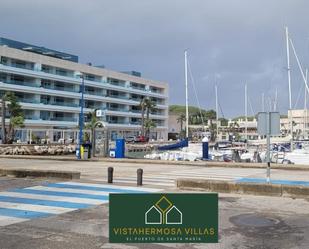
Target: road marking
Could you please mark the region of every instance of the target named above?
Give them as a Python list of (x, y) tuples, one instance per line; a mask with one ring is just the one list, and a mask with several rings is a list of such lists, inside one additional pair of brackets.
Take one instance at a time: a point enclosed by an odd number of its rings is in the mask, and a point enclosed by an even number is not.
[(75, 210), (77, 210), (72, 208), (54, 207), (40, 205), (28, 204), (15, 203), (3, 202), (0, 201), (0, 207), (3, 208), (11, 209), (24, 210), (30, 210), (38, 212), (49, 213), (54, 214), (58, 214), (71, 211)]
[(61, 183), (54, 183), (46, 184), (43, 186), (35, 186), (24, 188), (11, 189), (0, 193), (0, 226), (4, 226), (29, 220), (35, 218), (41, 218), (64, 213), (79, 209), (86, 208), (95, 205), (103, 204), (108, 202), (109, 193), (138, 193), (157, 192), (162, 189), (133, 187), (132, 187), (103, 184), (83, 183), (77, 182), (63, 182)]
[[(270, 183), (273, 184), (291, 185), (309, 186), (309, 181), (290, 180), (289, 180), (271, 180)], [(268, 181), (264, 178), (242, 178), (240, 179), (239, 179), (235, 182), (242, 183), (240, 182), (255, 183), (265, 183)]]
[(32, 199), (36, 199), (54, 201), (61, 201), (73, 203), (82, 203), (92, 205), (98, 205), (105, 202), (102, 201), (104, 200), (89, 199), (85, 198), (67, 197), (53, 196), (37, 194), (33, 194), (14, 192), (0, 192), (0, 196), (15, 197), (25, 198)]
[[(123, 186), (118, 186), (106, 184), (85, 183), (77, 182), (63, 182), (58, 184), (62, 184), (68, 185), (85, 186), (102, 187), (110, 189), (115, 189), (115, 188), (119, 190), (120, 193), (120, 190), (132, 190), (136, 192), (144, 191), (147, 192), (158, 192), (163, 190), (161, 189), (149, 188), (141, 187)], [(128, 191), (123, 191), (126, 192)]]

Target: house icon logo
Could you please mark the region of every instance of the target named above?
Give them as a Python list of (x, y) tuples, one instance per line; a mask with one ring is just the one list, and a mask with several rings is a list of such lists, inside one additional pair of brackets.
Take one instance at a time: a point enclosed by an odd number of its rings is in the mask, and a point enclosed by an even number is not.
[(145, 224), (182, 224), (182, 212), (169, 200), (164, 196), (162, 196), (159, 200), (146, 211), (145, 216)]

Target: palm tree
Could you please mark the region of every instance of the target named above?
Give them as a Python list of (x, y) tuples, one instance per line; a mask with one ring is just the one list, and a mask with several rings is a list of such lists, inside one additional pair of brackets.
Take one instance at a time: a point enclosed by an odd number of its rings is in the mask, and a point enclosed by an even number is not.
[(151, 129), (156, 127), (156, 124), (153, 120), (147, 119), (145, 123), (146, 135), (148, 141), (149, 139), (150, 131)]
[(146, 98), (142, 98), (139, 105), (141, 109), (141, 136), (144, 136), (145, 131), (144, 126), (145, 128), (145, 118), (146, 102)]
[[(145, 98), (146, 117), (146, 124), (150, 122), (151, 121), (150, 118), (150, 113), (155, 110), (156, 110), (156, 103), (149, 98), (147, 98), (149, 97)], [(146, 131), (146, 138), (149, 139), (150, 129), (151, 127), (152, 129), (151, 125), (147, 125), (147, 128), (145, 125)]]
[(183, 124), (186, 120), (185, 114), (183, 113), (181, 113), (177, 119), (177, 123), (180, 123), (180, 131), (183, 131)]
[[(96, 111), (95, 111), (88, 113), (88, 117), (89, 121), (85, 126), (86, 129), (90, 129), (91, 131), (91, 137), (92, 137), (91, 141), (92, 153), (92, 157), (96, 156), (95, 155), (95, 128), (101, 125), (102, 128), (102, 123), (100, 122), (96, 116)], [(86, 132), (85, 136), (85, 138), (87, 134), (88, 135)]]

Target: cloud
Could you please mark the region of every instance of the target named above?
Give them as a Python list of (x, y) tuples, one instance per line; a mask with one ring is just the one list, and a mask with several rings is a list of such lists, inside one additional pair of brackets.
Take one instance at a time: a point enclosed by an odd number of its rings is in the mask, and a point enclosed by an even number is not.
[[(261, 105), (260, 101), (262, 92), (268, 95), (273, 95), (276, 88), (278, 89), (280, 111), (286, 112), (288, 107), (286, 71), (284, 69), (286, 62), (284, 32), (284, 26), (288, 25), (304, 66), (308, 66), (309, 54), (308, 29), (309, 17), (307, 13), (309, 6), (308, 0), (253, 0), (249, 1), (241, 0), (168, 0), (129, 0), (43, 0), (0, 0), (0, 35), (6, 37), (65, 51), (79, 55), (82, 63), (91, 62), (104, 65), (109, 68), (120, 71), (133, 69), (142, 72), (145, 77), (170, 82), (170, 103), (184, 104), (184, 73), (183, 50), (189, 48), (189, 58), (201, 105), (205, 108), (214, 108), (214, 75), (220, 75), (219, 86), (220, 103), (226, 116), (242, 115), (243, 111), (244, 82), (247, 82), (254, 109), (258, 110)], [(294, 59), (292, 57), (293, 75), (293, 98), (297, 97), (297, 90), (300, 86), (299, 75)], [(196, 104), (193, 89), (190, 89), (190, 103)]]

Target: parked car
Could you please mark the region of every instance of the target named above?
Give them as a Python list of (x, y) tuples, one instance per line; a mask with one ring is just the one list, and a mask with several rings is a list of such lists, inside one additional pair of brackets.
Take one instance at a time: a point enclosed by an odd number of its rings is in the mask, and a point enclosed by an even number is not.
[(129, 136), (125, 138), (125, 141), (128, 143), (134, 143), (136, 139), (136, 137), (134, 136)]
[(148, 139), (144, 136), (138, 136), (135, 138), (135, 142), (138, 143), (143, 143), (148, 142)]

